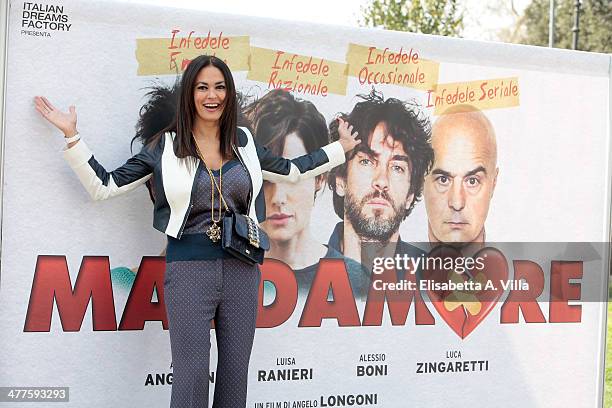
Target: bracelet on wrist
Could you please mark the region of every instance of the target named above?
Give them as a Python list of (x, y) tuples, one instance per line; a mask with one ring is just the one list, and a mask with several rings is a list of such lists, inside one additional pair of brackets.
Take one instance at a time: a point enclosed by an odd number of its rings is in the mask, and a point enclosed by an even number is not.
[(78, 132), (73, 136), (71, 137), (66, 137), (64, 138), (66, 143), (69, 144), (76, 141), (80, 140), (80, 136)]

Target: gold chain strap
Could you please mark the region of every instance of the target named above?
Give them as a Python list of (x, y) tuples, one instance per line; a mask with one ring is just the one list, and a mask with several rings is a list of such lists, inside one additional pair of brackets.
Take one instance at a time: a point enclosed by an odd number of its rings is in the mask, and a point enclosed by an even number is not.
[[(214, 176), (206, 163), (194, 137), (194, 143), (199, 157), (206, 168), (211, 182), (211, 217), (212, 225), (208, 229), (206, 233), (211, 240), (211, 241), (216, 242), (221, 238), (221, 230), (217, 223), (221, 220), (222, 216), (221, 214), (222, 210), (221, 205), (222, 201), (225, 206), (227, 211), (228, 207), (222, 195), (222, 176), (223, 158), (221, 159), (220, 178), (218, 186)], [(220, 197), (218, 217), (216, 220), (214, 216), (214, 201), (215, 186), (218, 191)]]
[(229, 209), (221, 192), (222, 174), (222, 167), (220, 170), (220, 175), (219, 186), (216, 181), (216, 180), (209, 169), (207, 168), (212, 179), (219, 193), (219, 195), (221, 198), (222, 202), (225, 207), (226, 211), (229, 211)]
[(216, 181), (216, 180), (211, 171), (206, 164), (200, 151), (196, 143), (196, 149), (200, 158), (204, 164), (209, 174), (209, 176), (211, 180), (211, 195), (213, 188), (212, 190), (213, 183), (219, 193), (219, 195), (221, 198), (222, 202), (227, 212), (229, 209), (224, 198), (222, 194), (222, 189), (220, 185), (221, 183), (222, 185), (222, 174), (223, 160), (222, 158), (221, 164), (221, 168), (219, 169), (220, 175), (220, 180), (218, 185)]
[[(213, 225), (207, 233), (212, 240), (215, 241), (211, 235), (212, 234), (216, 234), (215, 228), (219, 227), (215, 224), (221, 220), (221, 204), (219, 204), (219, 220), (214, 220), (214, 192), (213, 183), (216, 188), (220, 196), (220, 200), (225, 207), (226, 211), (230, 211), (222, 194), (222, 174), (223, 160), (222, 158), (219, 179), (219, 184), (217, 184), (216, 179), (206, 164), (196, 142), (195, 144), (197, 152), (208, 172), (211, 182), (211, 203), (212, 209), (211, 209)], [(251, 218), (247, 216), (249, 243), (259, 249), (260, 244), (259, 239), (259, 231), (257, 226)]]

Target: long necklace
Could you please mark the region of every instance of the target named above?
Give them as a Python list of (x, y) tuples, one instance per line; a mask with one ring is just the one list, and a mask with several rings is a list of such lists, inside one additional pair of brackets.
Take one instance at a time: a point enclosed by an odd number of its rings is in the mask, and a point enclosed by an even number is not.
[[(206, 164), (197, 144), (194, 137), (196, 149), (199, 156), (207, 170), (211, 183), (211, 217), (212, 225), (207, 229), (206, 234), (212, 242), (218, 242), (221, 237), (221, 229), (218, 224), (221, 219), (221, 201), (224, 200), (222, 194), (222, 177), (223, 157), (221, 160), (221, 166), (219, 172), (219, 184), (218, 186), (212, 172)], [(218, 217), (216, 220), (214, 215), (215, 199), (214, 200), (215, 190), (218, 190), (219, 195), (218, 212)]]
[(221, 202), (222, 172), (223, 160), (221, 160), (221, 165), (219, 177), (219, 197), (220, 197), (218, 205), (218, 217), (216, 220), (214, 217), (214, 202), (215, 180), (213, 175), (210, 169), (206, 167), (208, 171), (211, 182), (211, 217), (212, 225), (208, 229), (206, 233), (212, 242), (216, 242), (220, 240), (221, 236), (221, 229), (217, 223), (221, 220)]

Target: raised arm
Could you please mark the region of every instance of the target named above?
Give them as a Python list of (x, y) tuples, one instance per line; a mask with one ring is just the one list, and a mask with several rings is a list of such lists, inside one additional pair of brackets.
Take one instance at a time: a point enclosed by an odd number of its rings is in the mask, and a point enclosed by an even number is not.
[(346, 158), (345, 154), (354, 148), (360, 142), (356, 138), (358, 134), (352, 132), (353, 127), (339, 117), (339, 140), (329, 144), (309, 153), (290, 160), (276, 155), (270, 151), (267, 147), (255, 143), (262, 171), (263, 179), (269, 181), (277, 183), (282, 182), (295, 183), (307, 178), (315, 177), (328, 171), (345, 162)]
[(156, 156), (158, 152), (158, 147), (143, 147), (139, 153), (130, 158), (121, 166), (109, 172), (97, 161), (83, 140), (63, 151), (64, 157), (75, 173), (93, 200), (104, 200), (130, 191), (146, 182), (152, 175)]
[(145, 146), (139, 153), (127, 160), (127, 162), (110, 173), (94, 158), (93, 154), (84, 141), (78, 139), (76, 127), (77, 119), (75, 106), (69, 106), (69, 112), (63, 112), (56, 108), (44, 97), (35, 97), (35, 109), (46, 119), (64, 133), (65, 138), (72, 138), (77, 137), (77, 139), (68, 143), (66, 148), (63, 152), (63, 156), (74, 171), (92, 199), (97, 200), (106, 199), (127, 192), (144, 183), (151, 177), (155, 163), (160, 151), (162, 140), (155, 146)]

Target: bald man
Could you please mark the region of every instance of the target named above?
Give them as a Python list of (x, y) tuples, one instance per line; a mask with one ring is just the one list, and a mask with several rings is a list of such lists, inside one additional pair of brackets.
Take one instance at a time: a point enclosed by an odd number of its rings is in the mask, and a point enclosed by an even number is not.
[(485, 242), (485, 221), (498, 176), (496, 139), (493, 127), (487, 117), (479, 110), (470, 106), (463, 105), (452, 108), (441, 115), (432, 128), (432, 145), (434, 152), (434, 163), (431, 172), (426, 176), (423, 190), (428, 220), (428, 233), (430, 242), (461, 243)]

